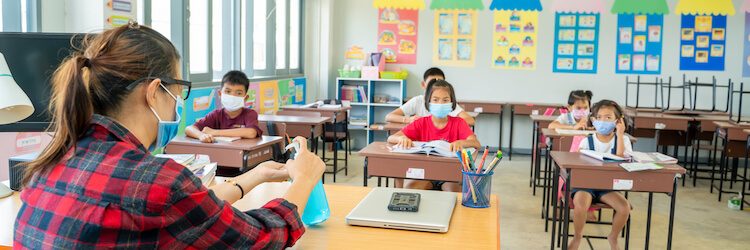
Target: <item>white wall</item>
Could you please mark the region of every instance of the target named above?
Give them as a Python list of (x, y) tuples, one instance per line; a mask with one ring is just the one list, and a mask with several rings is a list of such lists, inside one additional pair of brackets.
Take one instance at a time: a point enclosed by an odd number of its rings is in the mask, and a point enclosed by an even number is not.
[[(599, 41), (599, 57), (598, 74), (564, 74), (552, 73), (554, 13), (550, 11), (552, 0), (541, 0), (545, 10), (540, 13), (539, 20), (538, 68), (534, 71), (513, 71), (491, 69), (492, 12), (487, 9), (491, 1), (484, 0), (485, 10), (479, 11), (478, 21), (477, 50), (478, 55), (474, 67), (440, 67), (445, 71), (448, 81), (457, 86), (457, 99), (475, 99), (479, 100), (543, 102), (564, 103), (570, 90), (579, 89), (588, 89), (594, 91), (594, 101), (605, 98), (623, 103), (625, 98), (624, 87), (625, 75), (615, 74), (615, 45), (617, 17), (608, 11), (601, 14)], [(332, 38), (331, 65), (320, 65), (328, 68), (328, 97), (334, 97), (336, 70), (346, 63), (343, 55), (346, 49), (353, 45), (360, 45), (368, 52), (377, 50), (377, 10), (372, 6), (372, 0), (334, 0)], [(701, 71), (679, 71), (679, 38), (680, 16), (670, 13), (664, 19), (663, 58), (662, 76), (666, 77), (671, 76), (676, 83), (681, 83), (683, 73), (691, 77), (700, 77), (702, 81), (708, 81), (713, 76), (717, 76), (721, 84), (725, 84), (729, 77), (738, 82), (742, 81), (741, 74), (741, 63), (742, 39), (744, 32), (744, 14), (740, 12), (742, 1), (734, 0), (738, 14), (728, 17), (726, 71), (717, 72)], [(434, 13), (427, 8), (419, 12), (418, 56), (416, 65), (399, 65), (409, 71), (407, 95), (412, 96), (422, 93), (419, 84), (422, 72), (432, 65)], [(495, 116), (480, 117), (477, 132), (481, 141), (492, 146), (496, 145), (499, 122)], [(530, 123), (527, 117), (517, 117), (515, 127), (514, 148), (530, 148)], [(506, 113), (505, 124), (504, 146), (508, 147), (509, 118)], [(669, 0), (669, 5), (672, 12), (677, 1)], [(605, 0), (605, 5), (608, 10), (614, 1)], [(306, 55), (317, 49), (308, 47)], [(430, 4), (431, 0), (426, 0), (426, 7)]]
[(87, 0), (42, 0), (42, 17), (41, 26), (43, 32), (87, 33), (101, 31), (104, 27), (103, 11), (106, 0), (95, 1)]

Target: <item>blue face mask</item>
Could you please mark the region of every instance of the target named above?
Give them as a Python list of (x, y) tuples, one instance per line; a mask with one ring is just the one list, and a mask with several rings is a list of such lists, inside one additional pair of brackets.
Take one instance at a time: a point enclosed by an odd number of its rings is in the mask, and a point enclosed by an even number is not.
[(149, 148), (150, 152), (151, 151), (162, 148), (168, 144), (174, 137), (176, 137), (181, 119), (181, 114), (184, 104), (182, 98), (179, 98), (174, 95), (161, 84), (159, 85), (174, 99), (176, 103), (175, 108), (175, 121), (163, 121), (152, 107), (150, 107), (152, 111), (159, 121), (158, 124), (157, 136), (156, 140)]
[(449, 114), (449, 113), (453, 111), (452, 104), (452, 103), (439, 104), (435, 103), (430, 103), (429, 106), (429, 110), (432, 115), (433, 116), (439, 118), (446, 118)]
[(592, 122), (592, 123), (598, 133), (603, 135), (607, 135), (611, 134), (614, 130), (617, 124), (613, 121), (600, 121), (596, 120)]

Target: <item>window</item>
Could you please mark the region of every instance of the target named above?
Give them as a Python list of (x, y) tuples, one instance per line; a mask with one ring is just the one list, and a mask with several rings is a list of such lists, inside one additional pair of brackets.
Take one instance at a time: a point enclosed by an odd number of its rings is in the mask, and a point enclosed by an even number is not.
[(24, 32), (28, 32), (28, 10), (27, 1), (20, 1), (21, 3), (21, 31)]
[(222, 0), (212, 0), (211, 27), (212, 25), (211, 34), (211, 39), (212, 46), (211, 50), (212, 60), (212, 71), (214, 71), (216, 76), (216, 71), (223, 71), (222, 63), (223, 50), (222, 19), (225, 15), (222, 15)]
[(267, 1), (263, 0), (253, 1), (253, 70), (262, 70), (266, 69), (266, 55), (267, 45), (266, 41), (267, 33)]
[(275, 12), (276, 22), (275, 29), (276, 39), (275, 43), (276, 55), (275, 59), (276, 63), (276, 69), (283, 69), (287, 68), (286, 65), (287, 36), (287, 16), (288, 18), (287, 8), (286, 4), (287, 0), (276, 0)]
[(3, 30), (3, 10), (2, 5), (3, 5), (1, 1), (0, 3), (0, 32), (4, 31)]
[(247, 64), (248, 60), (247, 59), (248, 51), (247, 47), (248, 43), (247, 38), (248, 23), (247, 12), (248, 14), (247, 0), (242, 2), (240, 17), (240, 29), (242, 34), (240, 37), (240, 59), (241, 57), (240, 64), (242, 71), (247, 71)]
[(171, 10), (170, 1), (158, 1), (151, 1), (151, 10), (161, 10), (159, 11), (152, 11), (151, 20), (151, 27), (155, 30), (159, 32), (167, 38), (171, 40), (171, 14), (169, 10)]
[(300, 23), (301, 17), (300, 7), (301, 3), (300, 0), (290, 0), (289, 27), (289, 68), (292, 69), (300, 69), (300, 46), (301, 40), (300, 41), (301, 34)]
[(203, 74), (209, 72), (209, 45), (208, 19), (209, 13), (208, 2), (203, 0), (189, 0), (189, 7), (190, 12), (189, 21), (189, 32), (190, 74)]

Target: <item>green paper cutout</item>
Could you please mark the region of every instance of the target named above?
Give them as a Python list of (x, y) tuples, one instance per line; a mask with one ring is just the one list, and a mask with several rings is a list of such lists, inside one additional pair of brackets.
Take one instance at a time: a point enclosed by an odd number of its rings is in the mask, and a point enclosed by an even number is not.
[(669, 13), (669, 7), (666, 0), (615, 0), (610, 13), (617, 14), (648, 14), (665, 15)]
[(483, 10), (484, 6), (481, 0), (432, 0), (430, 7), (431, 10), (442, 9), (451, 9), (472, 10)]

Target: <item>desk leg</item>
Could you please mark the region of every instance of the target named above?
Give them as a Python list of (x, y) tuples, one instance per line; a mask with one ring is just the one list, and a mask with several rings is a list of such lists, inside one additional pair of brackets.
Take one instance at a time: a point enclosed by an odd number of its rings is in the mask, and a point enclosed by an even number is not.
[(509, 157), (509, 161), (512, 160), (513, 147), (513, 143), (514, 121), (514, 108), (511, 108), (510, 126), (509, 145), (508, 155)]
[[(336, 181), (336, 177), (338, 170), (338, 153), (339, 141), (337, 135), (338, 130), (337, 127), (338, 127), (334, 118), (333, 135), (333, 183), (337, 182)], [(337, 117), (336, 113), (333, 114)]]
[(364, 160), (363, 174), (364, 182), (363, 181), (363, 186), (366, 187), (368, 186), (368, 159), (366, 156)]
[(647, 250), (649, 249), (650, 235), (650, 229), (652, 213), (653, 193), (649, 192), (648, 198), (647, 215), (646, 228), (645, 241), (645, 245), (644, 249)]
[(563, 224), (563, 228), (562, 249), (567, 250), (568, 248), (568, 242), (570, 215), (570, 206), (569, 204), (570, 200), (571, 182), (571, 178), (573, 171), (570, 169), (566, 178), (565, 187), (564, 198), (565, 202), (561, 205), (564, 212)]
[[(744, 193), (746, 189), (746, 185), (748, 178), (747, 174), (748, 164), (748, 160), (749, 152), (748, 154), (748, 149), (746, 146), (745, 162), (744, 167), (744, 171), (742, 180), (742, 184), (741, 193), (745, 194)], [(744, 211), (744, 206), (745, 202), (744, 199), (744, 195), (741, 195), (742, 199), (740, 202), (740, 211)]]
[(248, 168), (247, 163), (247, 162), (249, 159), (249, 152), (247, 151), (243, 151), (243, 153), (242, 160), (243, 158), (242, 167), (240, 169), (240, 173), (244, 173), (247, 169)]
[[(552, 218), (552, 228), (550, 244), (550, 249), (555, 249), (555, 238), (557, 237), (556, 233), (558, 216), (558, 202), (557, 195), (558, 197), (558, 192), (557, 188), (552, 188), (552, 196), (554, 197), (552, 200), (553, 217)], [(559, 166), (555, 163), (554, 169), (553, 182), (553, 186), (557, 187), (559, 184), (559, 174), (560, 176)]]
[(675, 178), (673, 185), (673, 191), (671, 195), (670, 212), (669, 223), (667, 245), (667, 250), (671, 250), (672, 239), (673, 231), (673, 227), (675, 211), (676, 200), (677, 188), (677, 181)]
[(502, 108), (499, 115), (499, 135), (498, 146), (498, 150), (501, 151), (502, 145), (503, 127), (503, 115)]
[(537, 128), (538, 124), (535, 122), (533, 122), (532, 137), (532, 150), (530, 172), (530, 184), (528, 185), (534, 189), (533, 194), (534, 196), (535, 194), (535, 184), (534, 186), (535, 180), (534, 175), (536, 159), (538, 156), (537, 152), (538, 142), (538, 138), (536, 137), (537, 133)]

